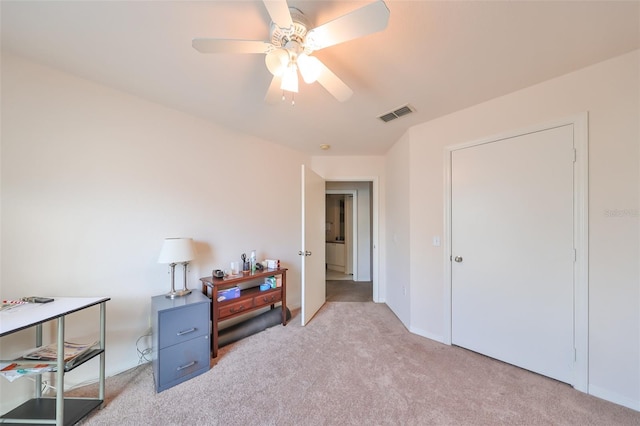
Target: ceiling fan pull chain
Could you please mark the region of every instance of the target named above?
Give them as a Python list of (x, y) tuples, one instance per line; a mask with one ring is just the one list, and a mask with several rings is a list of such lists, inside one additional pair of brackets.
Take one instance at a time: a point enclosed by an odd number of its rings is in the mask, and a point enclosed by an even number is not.
[[(294, 106), (295, 106), (295, 93), (293, 92), (291, 92), (291, 105)], [(286, 92), (284, 89), (282, 92), (282, 101), (284, 102), (286, 99)]]

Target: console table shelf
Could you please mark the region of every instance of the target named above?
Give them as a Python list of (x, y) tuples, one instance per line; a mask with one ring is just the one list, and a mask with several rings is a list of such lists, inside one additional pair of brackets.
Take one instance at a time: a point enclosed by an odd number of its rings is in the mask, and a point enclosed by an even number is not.
[[(211, 298), (212, 337), (211, 342), (212, 358), (217, 358), (219, 322), (226, 320), (269, 306), (274, 309), (276, 303), (281, 302), (282, 318), (282, 326), (286, 325), (287, 321), (286, 296), (286, 267), (276, 269), (267, 269), (225, 278), (204, 277), (200, 279), (202, 283), (202, 292)], [(257, 287), (252, 287), (241, 291), (240, 297), (222, 301), (217, 300), (218, 291), (227, 288), (243, 283), (266, 278), (272, 276), (281, 276), (282, 286), (262, 291)]]

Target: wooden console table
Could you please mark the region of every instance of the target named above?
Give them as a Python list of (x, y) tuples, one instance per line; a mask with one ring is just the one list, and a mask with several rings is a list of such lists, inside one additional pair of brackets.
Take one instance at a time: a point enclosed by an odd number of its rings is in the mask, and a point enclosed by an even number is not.
[[(277, 269), (267, 269), (224, 278), (205, 277), (200, 279), (202, 283), (202, 292), (211, 298), (212, 338), (212, 358), (217, 357), (218, 347), (218, 323), (270, 305), (273, 310), (276, 302), (281, 302), (282, 318), (282, 326), (286, 325), (287, 320), (286, 301), (286, 267)], [(219, 290), (254, 280), (278, 275), (282, 276), (282, 283), (280, 287), (272, 288), (268, 290), (260, 291), (259, 286), (246, 289), (241, 291), (240, 297), (228, 300), (218, 301), (217, 296)]]

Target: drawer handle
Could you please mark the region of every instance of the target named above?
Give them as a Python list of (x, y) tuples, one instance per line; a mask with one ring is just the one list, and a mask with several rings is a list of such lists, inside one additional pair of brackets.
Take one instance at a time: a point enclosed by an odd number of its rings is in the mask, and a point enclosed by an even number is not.
[(230, 308), (230, 312), (232, 313), (239, 312), (243, 311), (245, 309), (244, 305), (241, 305), (237, 310), (234, 308)]
[(185, 365), (181, 366), (176, 369), (177, 371), (181, 371), (182, 370), (190, 367), (196, 364), (196, 361), (191, 361), (191, 362)]
[(270, 302), (275, 300), (275, 296), (268, 297), (264, 296), (266, 297), (263, 297), (263, 301), (266, 302)]
[(196, 331), (196, 328), (191, 328), (186, 330), (177, 332), (177, 336), (181, 336)]

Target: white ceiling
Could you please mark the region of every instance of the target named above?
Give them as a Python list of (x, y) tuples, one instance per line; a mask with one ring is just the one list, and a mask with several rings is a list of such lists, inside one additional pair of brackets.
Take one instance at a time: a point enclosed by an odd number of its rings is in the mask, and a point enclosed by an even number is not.
[[(293, 107), (287, 102), (271, 106), (262, 101), (272, 78), (264, 64), (264, 55), (200, 54), (191, 47), (191, 39), (199, 37), (268, 40), (270, 17), (261, 1), (4, 1), (0, 2), (2, 49), (71, 73), (246, 133), (316, 155), (382, 155), (412, 126), (610, 58), (640, 48), (640, 1), (575, 1), (385, 1), (391, 13), (387, 30), (319, 51), (314, 54), (355, 91), (353, 97), (341, 104), (318, 84), (302, 84)], [(313, 1), (289, 0), (289, 5), (301, 9), (314, 27), (369, 3), (360, 1)], [(415, 108), (415, 113), (385, 124), (376, 117), (407, 103)], [(319, 146), (326, 143), (333, 148), (321, 152)]]

